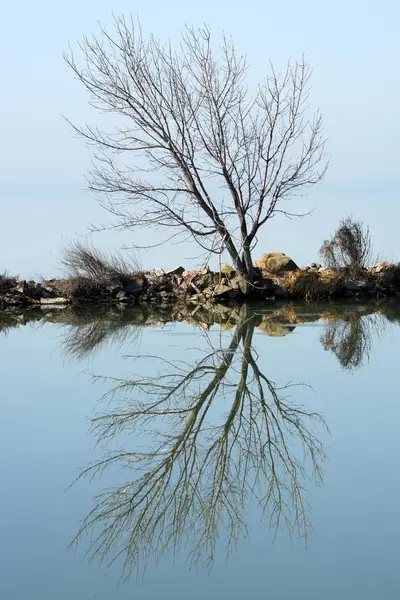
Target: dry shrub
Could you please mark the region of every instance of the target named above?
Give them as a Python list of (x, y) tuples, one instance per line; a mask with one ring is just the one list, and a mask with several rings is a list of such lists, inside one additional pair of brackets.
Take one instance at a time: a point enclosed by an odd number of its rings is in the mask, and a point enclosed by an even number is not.
[(372, 241), (369, 228), (360, 221), (350, 216), (341, 220), (338, 227), (330, 240), (325, 240), (319, 251), (323, 261), (329, 268), (345, 268), (355, 273), (367, 267), (370, 263), (372, 255)]
[(140, 274), (139, 267), (136, 261), (129, 262), (118, 254), (111, 256), (106, 255), (92, 247), (83, 245), (79, 242), (73, 242), (62, 252), (61, 261), (68, 278), (56, 282), (56, 290), (58, 294), (77, 299), (109, 298), (115, 296), (117, 292), (125, 286), (135, 281)]
[(293, 297), (300, 298), (310, 301), (325, 298), (329, 298), (339, 294), (343, 291), (344, 283), (344, 276), (338, 272), (328, 272), (322, 273), (314, 271), (296, 271), (290, 273), (285, 277), (284, 286)]
[(88, 277), (77, 276), (62, 280), (57, 281), (56, 292), (61, 295), (72, 299), (97, 298), (102, 296), (106, 297), (110, 297), (110, 284), (104, 281), (97, 281)]
[(70, 278), (82, 278), (86, 281), (92, 280), (93, 281), (107, 283), (108, 285), (129, 282), (135, 274), (139, 271), (139, 267), (136, 261), (129, 262), (120, 255), (108, 256), (93, 247), (83, 245), (79, 242), (74, 242), (67, 247), (62, 253), (61, 258), (61, 262)]
[(0, 294), (3, 294), (8, 292), (14, 288), (16, 284), (17, 278), (12, 276), (9, 276), (7, 272), (2, 273), (4, 274), (0, 274)]
[(385, 269), (379, 276), (380, 283), (384, 286), (393, 287), (400, 290), (400, 263), (397, 263), (390, 266)]

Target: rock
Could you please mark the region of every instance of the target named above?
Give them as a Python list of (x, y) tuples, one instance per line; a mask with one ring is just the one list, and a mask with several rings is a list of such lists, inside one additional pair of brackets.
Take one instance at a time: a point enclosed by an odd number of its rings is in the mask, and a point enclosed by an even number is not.
[(391, 268), (394, 265), (391, 263), (386, 261), (384, 262), (377, 263), (371, 266), (369, 270), (373, 273), (380, 273), (385, 271)]
[(294, 261), (289, 257), (283, 253), (266, 253), (261, 256), (256, 262), (254, 266), (258, 268), (263, 272), (277, 273), (289, 271), (293, 271), (298, 270), (298, 267)]
[(123, 285), (123, 292), (128, 295), (134, 295), (138, 294), (142, 292), (144, 287), (144, 280), (141, 278), (137, 278), (139, 279), (133, 280)]
[(228, 276), (234, 276), (235, 274), (235, 269), (231, 266), (226, 264), (221, 268), (220, 272)]
[(26, 293), (25, 292), (25, 283), (21, 284), (18, 284), (15, 289), (16, 292), (22, 294)]
[(366, 291), (369, 287), (368, 283), (364, 282), (365, 281), (351, 280), (346, 280), (344, 283), (344, 287), (345, 291), (350, 292), (362, 292)]
[(44, 305), (62, 305), (69, 304), (71, 301), (68, 299), (63, 297), (47, 298), (43, 298), (43, 296), (40, 300), (40, 303)]
[(232, 289), (230, 285), (219, 284), (219, 285), (214, 286), (216, 287), (211, 290), (212, 291), (212, 295), (215, 296), (222, 297), (220, 296), (228, 295), (231, 291), (232, 293)]
[(275, 297), (278, 299), (285, 299), (289, 297), (289, 295), (290, 295), (288, 290), (280, 286), (274, 290)]
[(8, 306), (19, 307), (23, 306), (23, 303), (20, 301), (16, 299), (12, 298), (2, 298), (1, 300), (0, 298), (0, 302), (4, 303)]
[(206, 274), (202, 274), (195, 278), (193, 282), (198, 289), (201, 290), (210, 287), (214, 284), (214, 280), (213, 275), (209, 273), (204, 273)]
[[(264, 278), (262, 279), (257, 281), (254, 285), (254, 289), (257, 290), (264, 291), (262, 292), (269, 291), (274, 291), (277, 286), (276, 285), (271, 278)], [(239, 281), (238, 283), (238, 288), (239, 286)]]
[(165, 275), (165, 271), (161, 268), (154, 268), (156, 269), (152, 269), (149, 273), (150, 275), (154, 275), (158, 277)]
[(117, 294), (121, 291), (121, 286), (117, 284), (113, 284), (108, 286), (107, 286), (106, 290), (107, 294), (108, 295), (112, 298), (116, 298)]
[(125, 302), (129, 300), (129, 299), (125, 291), (121, 290), (116, 295), (116, 299), (120, 302)]
[(210, 271), (210, 267), (207, 265), (205, 268), (200, 271), (201, 276), (202, 275), (208, 274), (212, 271)]
[(167, 275), (178, 275), (178, 276), (182, 275), (185, 271), (185, 269), (181, 266), (166, 272)]

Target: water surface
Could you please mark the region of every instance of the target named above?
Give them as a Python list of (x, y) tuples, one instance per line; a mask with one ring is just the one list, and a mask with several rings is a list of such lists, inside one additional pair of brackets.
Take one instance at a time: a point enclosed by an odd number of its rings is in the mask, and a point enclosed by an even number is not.
[(0, 594), (6, 600), (165, 598), (390, 599), (399, 598), (398, 551), (400, 528), (397, 510), (400, 489), (398, 420), (400, 415), (397, 385), (400, 311), (399, 305), (373, 306), (349, 305), (254, 307), (183, 310), (170, 315), (166, 309), (94, 309), (53, 311), (1, 317), (2, 415), (0, 429), (2, 492), (0, 501), (2, 548)]

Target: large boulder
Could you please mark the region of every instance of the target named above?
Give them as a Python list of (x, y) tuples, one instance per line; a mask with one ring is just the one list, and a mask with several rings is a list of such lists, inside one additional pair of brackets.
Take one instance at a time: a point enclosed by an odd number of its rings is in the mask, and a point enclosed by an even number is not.
[(295, 271), (299, 269), (299, 268), (293, 260), (284, 253), (266, 253), (261, 256), (256, 262), (254, 266), (260, 269), (262, 273), (280, 273), (290, 271)]

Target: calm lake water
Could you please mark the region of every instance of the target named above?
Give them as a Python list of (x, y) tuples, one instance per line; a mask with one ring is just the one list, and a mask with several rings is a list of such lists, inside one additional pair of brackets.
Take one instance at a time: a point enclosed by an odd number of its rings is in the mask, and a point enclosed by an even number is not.
[(0, 359), (2, 379), (0, 442), (2, 492), (0, 497), (1, 551), (0, 599), (4, 600), (219, 599), (243, 599), (394, 600), (400, 598), (399, 519), (400, 478), (399, 387), (400, 305), (392, 304), (387, 308), (356, 305), (298, 306), (267, 308), (217, 309), (212, 315), (202, 309), (171, 315), (159, 310), (155, 314), (131, 308), (33, 312), (21, 317), (0, 316)]

